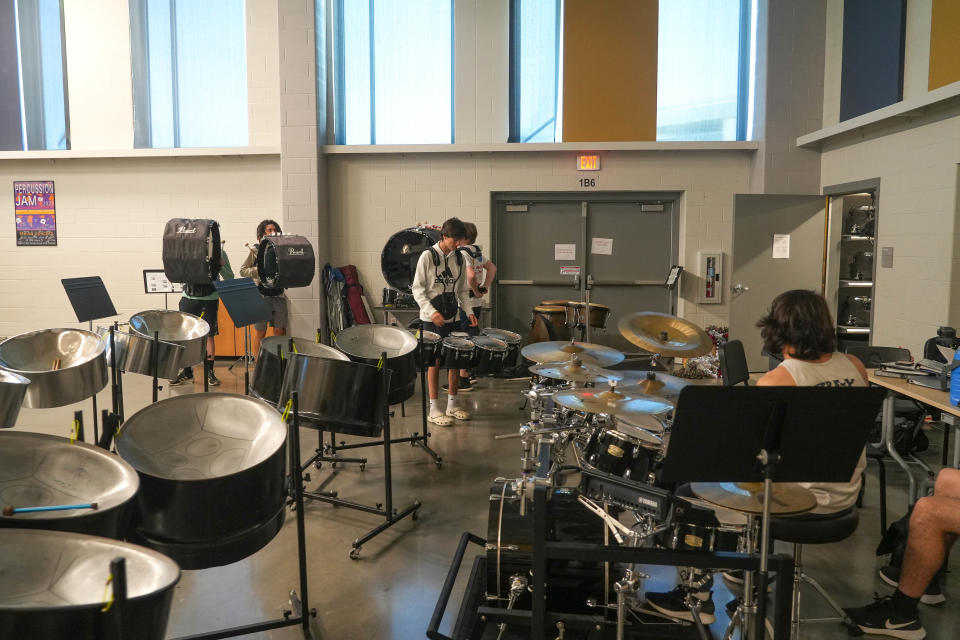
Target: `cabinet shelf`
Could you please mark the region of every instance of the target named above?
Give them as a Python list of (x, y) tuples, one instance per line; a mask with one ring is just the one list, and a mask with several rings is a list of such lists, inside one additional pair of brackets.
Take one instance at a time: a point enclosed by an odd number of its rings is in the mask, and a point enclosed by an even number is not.
[(848, 234), (844, 234), (840, 236), (842, 241), (870, 241), (871, 243), (875, 240), (875, 236), (859, 235)]
[(837, 325), (838, 330), (842, 334), (852, 335), (857, 334), (867, 334), (871, 333), (871, 327), (864, 327), (845, 325)]
[(839, 282), (840, 287), (863, 288), (871, 288), (873, 285), (873, 281), (853, 280), (845, 279), (841, 279)]

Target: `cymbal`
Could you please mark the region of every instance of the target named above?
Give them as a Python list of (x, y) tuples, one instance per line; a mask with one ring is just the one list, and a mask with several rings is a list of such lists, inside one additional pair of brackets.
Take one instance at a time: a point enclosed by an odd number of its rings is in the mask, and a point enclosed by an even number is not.
[(697, 357), (711, 353), (714, 346), (712, 340), (702, 329), (691, 323), (671, 315), (654, 312), (638, 312), (622, 318), (617, 325), (622, 336), (632, 343), (644, 349), (664, 356), (686, 358)]
[(661, 413), (672, 410), (673, 406), (668, 402), (656, 397), (639, 395), (627, 395), (615, 390), (609, 390), (600, 392), (593, 390), (581, 390), (579, 391), (570, 391), (554, 395), (554, 402), (566, 408), (587, 413), (595, 413), (629, 417)]
[(677, 397), (682, 389), (692, 383), (688, 380), (667, 374), (650, 371), (616, 371), (620, 376), (618, 390), (628, 395), (640, 394), (664, 397), (673, 399)]
[(521, 353), (524, 357), (538, 363), (566, 362), (576, 356), (585, 363), (601, 367), (614, 365), (624, 360), (625, 355), (618, 350), (601, 345), (582, 342), (568, 341), (552, 341), (529, 344), (522, 348)]
[(530, 372), (543, 377), (574, 382), (606, 382), (620, 379), (618, 374), (594, 365), (584, 364), (579, 358), (563, 363), (547, 363), (534, 365), (529, 368)]
[[(737, 511), (758, 514), (763, 512), (763, 483), (753, 482), (733, 483), (729, 481), (719, 483), (692, 483), (691, 488), (695, 495), (711, 503)], [(814, 493), (796, 483), (773, 483), (773, 492), (770, 502), (772, 515), (787, 515), (804, 513), (813, 510), (817, 504)]]

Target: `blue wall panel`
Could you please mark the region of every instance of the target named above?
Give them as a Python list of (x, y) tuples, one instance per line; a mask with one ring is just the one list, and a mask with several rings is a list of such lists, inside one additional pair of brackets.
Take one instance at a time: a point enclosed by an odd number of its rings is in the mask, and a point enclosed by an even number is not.
[(844, 5), (840, 108), (840, 122), (901, 101), (902, 101), (906, 12), (906, 0), (845, 0)]

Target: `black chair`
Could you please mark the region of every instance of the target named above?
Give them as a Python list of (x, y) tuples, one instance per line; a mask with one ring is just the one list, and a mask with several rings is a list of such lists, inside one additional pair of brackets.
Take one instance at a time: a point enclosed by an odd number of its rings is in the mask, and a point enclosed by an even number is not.
[(749, 371), (742, 343), (740, 340), (728, 340), (718, 346), (719, 363), (724, 386), (733, 386), (742, 382), (745, 386), (749, 386)]

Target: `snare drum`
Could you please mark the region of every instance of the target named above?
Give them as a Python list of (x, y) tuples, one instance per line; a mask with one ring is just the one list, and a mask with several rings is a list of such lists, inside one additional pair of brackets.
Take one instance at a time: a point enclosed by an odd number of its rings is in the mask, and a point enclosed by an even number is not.
[(422, 360), (422, 366), (430, 367), (436, 365), (440, 349), (441, 339), (439, 335), (433, 332), (424, 330), (422, 338), (423, 353)]
[(586, 303), (570, 301), (565, 304), (565, 321), (568, 327), (583, 327), (589, 325), (589, 327), (603, 329), (611, 310), (609, 306), (590, 302), (588, 315)]
[(748, 521), (746, 514), (728, 509), (694, 498), (683, 498), (678, 504), (674, 513), (674, 521), (658, 539), (660, 546), (673, 550), (746, 552), (747, 541), (746, 536)]
[(533, 315), (531, 323), (532, 328), (528, 342), (532, 343), (550, 341), (562, 341), (569, 340), (571, 336), (570, 331), (566, 324), (566, 311), (564, 306), (556, 305), (538, 305), (533, 308)]
[(439, 359), (439, 365), (450, 370), (457, 369), (470, 369), (476, 365), (477, 355), (477, 350), (473, 342), (464, 338), (451, 336), (443, 339), (440, 346)]
[(597, 429), (588, 440), (584, 451), (586, 462), (598, 470), (639, 483), (647, 483), (656, 462), (662, 457), (662, 440), (647, 431), (621, 423), (617, 429)]
[(507, 346), (508, 351), (504, 360), (504, 368), (511, 369), (517, 366), (519, 362), (520, 346), (523, 338), (520, 335), (510, 331), (493, 328), (483, 328), (481, 334), (503, 341)]
[(489, 336), (476, 336), (471, 339), (477, 350), (476, 364), (474, 368), (474, 373), (478, 376), (491, 376), (501, 372), (504, 368), (504, 364), (508, 353), (508, 347), (503, 341)]

